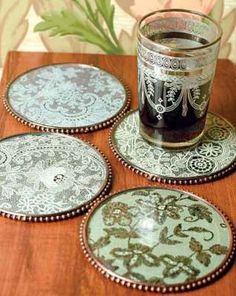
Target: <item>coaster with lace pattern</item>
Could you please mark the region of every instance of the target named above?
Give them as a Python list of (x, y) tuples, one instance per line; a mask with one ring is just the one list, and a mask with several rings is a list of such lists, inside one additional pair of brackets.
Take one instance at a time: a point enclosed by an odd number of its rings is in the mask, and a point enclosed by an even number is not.
[(154, 187), (135, 188), (112, 194), (95, 205), (86, 215), (81, 226), (81, 246), (90, 263), (106, 277), (125, 286), (141, 290), (159, 292), (177, 292), (189, 290), (208, 284), (224, 273), (233, 260), (235, 252), (235, 233), (232, 224), (224, 214), (209, 202), (191, 193), (173, 189)]
[(70, 63), (44, 66), (31, 70), (18, 76), (9, 86), (4, 97), (4, 103), (8, 111), (21, 122), (43, 131), (53, 131), (67, 133), (82, 133), (99, 129), (105, 127), (113, 122), (126, 111), (130, 103), (129, 92), (122, 84), (119, 80), (109, 73), (93, 66), (81, 64), (68, 64)]
[(180, 151), (172, 151), (161, 148), (144, 140), (139, 133), (139, 116), (138, 111), (132, 111), (117, 122), (112, 129), (110, 136), (110, 145), (117, 158), (126, 166), (134, 170), (138, 173), (154, 181), (162, 182), (172, 184), (194, 184), (206, 182), (223, 176), (233, 170), (236, 165), (236, 135), (235, 128), (226, 120), (216, 114), (210, 113), (207, 114), (206, 126), (204, 135), (199, 144), (191, 149)]
[(111, 169), (109, 163), (101, 153), (89, 144), (77, 138), (61, 134), (49, 133), (28, 133), (5, 138), (0, 141), (0, 215), (11, 218), (26, 221), (54, 221), (68, 218), (87, 210), (95, 201), (97, 197), (102, 196), (108, 191), (111, 181)]

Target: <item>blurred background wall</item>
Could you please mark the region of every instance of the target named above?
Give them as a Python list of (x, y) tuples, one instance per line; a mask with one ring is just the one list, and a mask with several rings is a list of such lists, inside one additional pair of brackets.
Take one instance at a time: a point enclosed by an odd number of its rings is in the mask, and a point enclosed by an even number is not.
[(209, 15), (216, 19), (220, 24), (223, 30), (223, 36), (221, 45), (220, 58), (228, 58), (236, 63), (236, 0), (0, 0), (0, 67), (3, 66), (8, 50), (39, 51), (74, 52), (103, 53), (118, 54), (135, 54), (137, 21), (142, 16), (153, 10), (168, 8), (185, 8), (199, 11)]

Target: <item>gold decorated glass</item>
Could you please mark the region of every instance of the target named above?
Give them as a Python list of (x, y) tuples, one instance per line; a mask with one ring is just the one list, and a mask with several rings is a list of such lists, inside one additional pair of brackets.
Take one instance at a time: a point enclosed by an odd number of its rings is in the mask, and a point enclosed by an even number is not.
[(204, 129), (212, 83), (214, 76), (222, 32), (221, 29), (216, 22), (207, 16), (197, 12), (178, 9), (156, 11), (145, 16), (139, 23), (138, 38), (138, 61), (139, 95), (140, 133), (147, 141), (163, 147), (173, 149), (186, 148), (192, 146), (198, 142), (204, 133)]

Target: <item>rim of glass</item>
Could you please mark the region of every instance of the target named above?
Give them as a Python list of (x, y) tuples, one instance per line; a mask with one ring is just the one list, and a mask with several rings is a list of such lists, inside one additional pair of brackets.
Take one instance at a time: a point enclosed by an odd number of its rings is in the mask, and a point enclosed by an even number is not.
[(164, 49), (175, 51), (192, 51), (206, 48), (211, 46), (218, 42), (221, 38), (223, 33), (221, 26), (212, 18), (200, 12), (194, 11), (195, 10), (181, 9), (163, 9), (161, 10), (157, 10), (145, 15), (141, 19), (138, 23), (138, 35), (139, 35), (147, 41), (150, 42), (154, 43), (153, 41), (146, 37), (141, 31), (141, 25), (143, 21), (149, 17), (154, 15), (158, 13), (171, 12), (182, 12), (200, 16), (205, 18), (207, 19), (215, 25), (218, 30), (218, 33), (215, 39), (215, 40), (201, 46), (195, 47), (191, 47), (179, 48), (169, 47), (165, 45), (160, 44), (156, 41), (155, 44), (163, 48)]

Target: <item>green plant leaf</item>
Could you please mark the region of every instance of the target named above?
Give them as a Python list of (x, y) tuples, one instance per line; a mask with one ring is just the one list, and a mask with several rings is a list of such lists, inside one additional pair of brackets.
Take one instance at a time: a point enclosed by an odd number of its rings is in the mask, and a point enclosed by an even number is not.
[(209, 251), (213, 254), (220, 255), (227, 254), (228, 250), (229, 249), (225, 246), (223, 246), (219, 244), (216, 244), (212, 246), (209, 248)]
[(95, 0), (99, 12), (100, 12), (104, 19), (106, 23), (110, 33), (116, 45), (120, 47), (120, 45), (115, 33), (114, 26), (114, 15), (115, 9), (114, 5), (111, 4), (111, 0)]
[(84, 5), (82, 5), (80, 0), (74, 0), (74, 2), (75, 2), (86, 17), (93, 25), (95, 30), (97, 30), (104, 38), (107, 42), (112, 44), (112, 42), (109, 38), (109, 37), (104, 30), (99, 18), (99, 12), (97, 8), (94, 10), (90, 4), (88, 0), (84, 0)]
[(184, 238), (188, 237), (188, 235), (182, 232), (182, 224), (178, 224), (174, 229), (174, 231), (173, 231), (176, 236)]
[(34, 31), (37, 32), (48, 30), (52, 33), (49, 35), (54, 36), (58, 35), (61, 36), (70, 35), (74, 35), (78, 36), (81, 41), (88, 42), (96, 45), (100, 48), (107, 53), (121, 53), (120, 49), (110, 42), (108, 38), (106, 39), (94, 26), (89, 20), (83, 20), (74, 12), (66, 10), (62, 10), (61, 12), (52, 12), (48, 14), (42, 16), (44, 22), (41, 22), (35, 26)]
[(104, 230), (109, 236), (113, 236), (117, 238), (123, 239), (132, 238), (137, 238), (139, 237), (137, 233), (134, 231), (129, 231), (124, 228), (120, 228), (112, 227), (110, 228), (105, 228)]
[(114, 5), (111, 4), (111, 0), (95, 0), (97, 7), (99, 11), (102, 15), (104, 19), (107, 23), (109, 25), (113, 25), (113, 21), (114, 13), (115, 10)]
[(196, 259), (202, 264), (205, 266), (208, 266), (210, 264), (211, 260), (211, 255), (209, 253), (205, 252), (201, 252), (196, 255)]
[(112, 38), (119, 51), (120, 49), (120, 53), (123, 53), (123, 49), (121, 48), (114, 29), (114, 17), (115, 9), (114, 5), (112, 5), (110, 0), (95, 0), (96, 6), (96, 10), (94, 11), (89, 3), (89, 0), (84, 0), (85, 4), (84, 8), (80, 0), (74, 0), (79, 6), (81, 8), (88, 18), (104, 37), (107, 40), (112, 43), (102, 26), (100, 25), (99, 18), (99, 14), (102, 16), (107, 26), (107, 30)]
[(168, 237), (168, 230), (167, 226), (165, 226), (160, 233), (159, 238), (160, 243), (169, 245), (173, 245), (181, 243), (181, 241), (176, 240), (172, 240), (169, 238)]
[(191, 239), (189, 243), (189, 248), (193, 251), (197, 253), (201, 252), (203, 247), (201, 243), (194, 238), (192, 236)]

